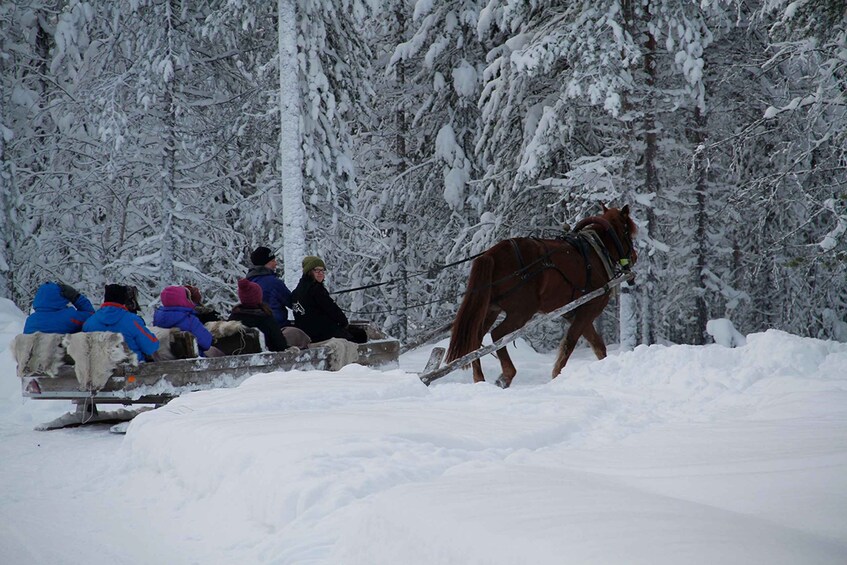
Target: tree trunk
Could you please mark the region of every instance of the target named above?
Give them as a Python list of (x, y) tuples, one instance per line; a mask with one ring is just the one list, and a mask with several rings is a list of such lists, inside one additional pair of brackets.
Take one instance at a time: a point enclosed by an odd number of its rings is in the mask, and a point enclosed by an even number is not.
[[(644, 114), (643, 123), (645, 148), (643, 156), (644, 164), (644, 194), (654, 194), (658, 199), (659, 189), (658, 174), (657, 169), (658, 147), (655, 120), (655, 98), (656, 64), (655, 58), (656, 42), (654, 35), (650, 31), (645, 31), (645, 37), (643, 67), (646, 78), (646, 95), (644, 99)], [(651, 259), (646, 264), (646, 282), (642, 294), (642, 343), (649, 344), (655, 343), (655, 329), (654, 325), (655, 309), (652, 297), (658, 287), (656, 279), (656, 267)], [(652, 206), (647, 209), (647, 233), (651, 240), (658, 240), (655, 210)], [(644, 24), (650, 23), (650, 12), (645, 7), (644, 16)]]
[(632, 295), (632, 289), (627, 282), (620, 286), (619, 305), (619, 314), (620, 320), (619, 324), (620, 334), (620, 338), (619, 342), (621, 351), (631, 351), (637, 344), (637, 322), (635, 305), (635, 301)]
[(690, 129), (689, 140), (695, 145), (694, 160), (694, 173), (696, 177), (695, 195), (696, 199), (695, 219), (696, 225), (696, 246), (695, 251), (696, 263), (692, 281), (695, 289), (695, 326), (690, 336), (691, 343), (695, 345), (701, 345), (705, 343), (705, 333), (709, 312), (706, 295), (705, 276), (707, 248), (706, 217), (706, 201), (708, 186), (708, 180), (707, 159), (705, 154), (706, 126), (707, 121), (704, 112), (698, 107), (694, 108), (693, 123)]
[(278, 0), (279, 79), (280, 83), (279, 96), (280, 124), (280, 167), (283, 216), (282, 220), (284, 249), (283, 255), (284, 279), (291, 289), (297, 284), (301, 275), (301, 260), (307, 254), (306, 237), (306, 221), (307, 217), (303, 194), (301, 122), (300, 80), (297, 53), (297, 17), (295, 0)]
[(11, 203), (11, 193), (14, 182), (12, 178), (12, 172), (6, 162), (5, 141), (4, 132), (5, 128), (4, 119), (5, 113), (3, 104), (5, 99), (0, 96), (0, 297), (12, 299), (10, 292), (10, 269), (7, 258), (12, 250), (11, 226), (13, 214)]
[(174, 88), (176, 67), (177, 63), (174, 56), (174, 43), (175, 25), (174, 0), (169, 0), (166, 4), (166, 17), (168, 49), (167, 57), (170, 61), (171, 71), (165, 78), (165, 92), (163, 101), (165, 109), (165, 135), (163, 151), (163, 158), (162, 181), (160, 185), (160, 197), (162, 228), (161, 239), (160, 284), (165, 286), (174, 282), (173, 249), (174, 244), (173, 229), (173, 205), (177, 189), (176, 184), (176, 107), (174, 97)]
[[(407, 314), (408, 302), (408, 286), (407, 274), (409, 222), (404, 203), (400, 217), (400, 247), (398, 255), (400, 268), (399, 277), (400, 281), (399, 286), (400, 297), (403, 308), (397, 328), (400, 341), (405, 344), (408, 336), (408, 318)], [(408, 133), (408, 127), (405, 104), (400, 100), (395, 115), (397, 134), (395, 138), (395, 148), (397, 159), (400, 164), (401, 174), (405, 172), (408, 165), (406, 142), (406, 137)], [(403, 4), (398, 4), (395, 14), (397, 21), (397, 34), (400, 41), (405, 37), (406, 23), (406, 17)], [(405, 85), (405, 61), (399, 60), (396, 69), (397, 82), (402, 93)], [(403, 179), (399, 181), (405, 193), (406, 178), (403, 174)]]

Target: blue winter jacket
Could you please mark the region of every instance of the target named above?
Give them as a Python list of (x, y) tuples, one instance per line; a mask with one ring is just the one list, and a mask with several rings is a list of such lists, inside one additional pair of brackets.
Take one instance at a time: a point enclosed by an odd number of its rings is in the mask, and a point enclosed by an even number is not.
[(145, 356), (153, 355), (158, 349), (158, 340), (147, 328), (142, 318), (130, 312), (121, 304), (110, 302), (104, 302), (99, 310), (90, 317), (83, 325), (83, 332), (89, 332), (104, 331), (121, 333), (130, 349), (138, 356), (139, 362), (145, 362)]
[(288, 319), (288, 312), (286, 308), (292, 306), (291, 297), (291, 292), (275, 272), (263, 266), (257, 266), (248, 271), (246, 278), (251, 281), (257, 284), (262, 288), (263, 296), (263, 302), (269, 306), (273, 313), (274, 317), (281, 327), (289, 326), (293, 324)]
[(163, 306), (156, 309), (153, 319), (153, 325), (164, 328), (171, 328), (176, 327), (183, 331), (189, 332), (193, 334), (195, 338), (199, 349), (202, 355), (211, 346), (213, 338), (211, 334), (200, 321), (192, 307), (174, 306)]
[(49, 333), (73, 333), (81, 331), (84, 323), (94, 312), (94, 308), (88, 298), (80, 293), (73, 306), (69, 306), (69, 301), (61, 293), (58, 283), (48, 282), (41, 285), (36, 293), (33, 304), (34, 312), (26, 319), (23, 334), (30, 334), (38, 332)]

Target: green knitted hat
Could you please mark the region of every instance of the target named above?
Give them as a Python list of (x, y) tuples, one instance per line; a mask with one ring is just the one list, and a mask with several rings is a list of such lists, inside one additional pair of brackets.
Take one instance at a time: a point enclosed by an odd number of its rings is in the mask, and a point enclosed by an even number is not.
[(308, 256), (303, 259), (302, 264), (303, 273), (308, 274), (312, 270), (319, 267), (326, 269), (326, 266), (323, 260), (316, 256)]

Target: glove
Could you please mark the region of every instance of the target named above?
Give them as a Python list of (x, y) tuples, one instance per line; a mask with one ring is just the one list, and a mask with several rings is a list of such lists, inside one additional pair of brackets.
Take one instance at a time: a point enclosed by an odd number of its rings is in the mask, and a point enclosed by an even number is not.
[(79, 298), (80, 294), (76, 289), (69, 285), (61, 283), (57, 283), (60, 289), (61, 295), (67, 299), (71, 304), (75, 304), (76, 300)]

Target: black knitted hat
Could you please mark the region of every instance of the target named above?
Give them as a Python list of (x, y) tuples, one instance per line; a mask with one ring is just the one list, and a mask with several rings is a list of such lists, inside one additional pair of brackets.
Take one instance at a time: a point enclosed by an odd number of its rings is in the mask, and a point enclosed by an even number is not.
[(256, 266), (263, 266), (275, 258), (275, 256), (272, 252), (268, 247), (260, 246), (253, 251), (250, 256), (251, 263)]

